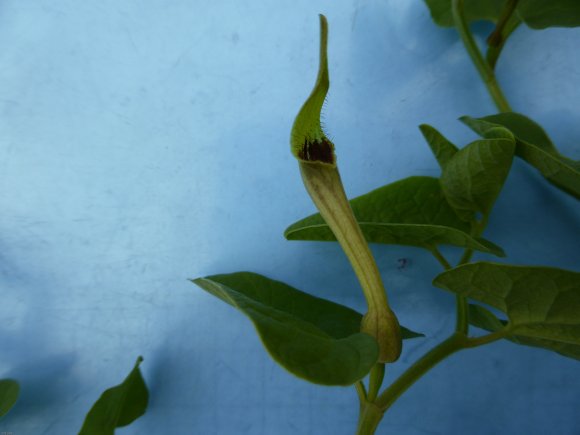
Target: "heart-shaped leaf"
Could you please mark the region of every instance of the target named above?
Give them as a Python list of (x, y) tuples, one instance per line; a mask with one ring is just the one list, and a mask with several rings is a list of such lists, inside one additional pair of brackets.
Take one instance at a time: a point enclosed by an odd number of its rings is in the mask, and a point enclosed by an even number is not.
[[(465, 16), (468, 21), (486, 20), (495, 22), (499, 16), (501, 12), (504, 0), (465, 0), (463, 8)], [(452, 10), (452, 0), (425, 0), (431, 14), (433, 21), (440, 26), (449, 27), (454, 26), (454, 22)]]
[(148, 391), (144, 380), (138, 367), (144, 358), (139, 357), (133, 369), (121, 384), (106, 390), (93, 406), (87, 415), (79, 435), (113, 435), (116, 428), (127, 426), (145, 413), (148, 402)]
[[(505, 338), (517, 344), (540, 348), (555, 352), (564, 356), (575, 359), (580, 360), (580, 345), (565, 343), (558, 341), (534, 338), (515, 335), (510, 335)], [(469, 320), (472, 325), (490, 332), (494, 332), (504, 328), (508, 323), (504, 320), (500, 320), (490, 311), (480, 305), (469, 304)]]
[(541, 126), (523, 115), (516, 113), (502, 113), (477, 119), (465, 116), (459, 119), (480, 135), (485, 135), (489, 130), (498, 126), (502, 126), (510, 130), (516, 138), (516, 155), (537, 169), (545, 178), (564, 191), (580, 199), (580, 161), (575, 161), (561, 155)]
[[(438, 179), (431, 177), (410, 177), (377, 189), (350, 201), (355, 216), (368, 242), (373, 243), (410, 245), (431, 249), (435, 246), (445, 244), (468, 248), (497, 255), (504, 256), (502, 249), (487, 240), (471, 237), (468, 233), (470, 229), (469, 224), (459, 219), (444, 197)], [(286, 238), (290, 240), (336, 241), (332, 232), (319, 214), (314, 214), (289, 226), (284, 233)]]
[[(471, 143), (456, 153), (445, 166), (440, 179), (443, 191), (449, 203), (453, 207), (460, 218), (465, 221), (474, 221), (476, 212), (480, 212), (485, 216), (489, 215), (496, 199), (499, 194), (511, 167), (515, 148), (515, 141), (509, 135), (509, 131), (505, 130), (506, 136), (476, 141)], [(499, 129), (495, 133), (502, 133)]]
[[(518, 337), (552, 342), (557, 342), (560, 347), (557, 351), (573, 353), (571, 346), (580, 346), (580, 273), (548, 267), (504, 265), (486, 262), (479, 262), (456, 267), (441, 274), (435, 278), (434, 285), (487, 304), (505, 313), (509, 319), (508, 332)], [(488, 319), (485, 324), (494, 328), (499, 327)]]
[(483, 136), (491, 129), (498, 127), (503, 127), (511, 131), (517, 141), (532, 144), (551, 154), (559, 154), (555, 146), (541, 126), (529, 118), (521, 114), (513, 112), (508, 112), (488, 116), (480, 118), (473, 118), (465, 116), (459, 119), (477, 133)]
[[(252, 321), (265, 347), (273, 359), (294, 375), (316, 384), (331, 385), (350, 385), (363, 378), (378, 360), (378, 346), (373, 337), (359, 332), (362, 316), (352, 309), (305, 293), (285, 284), (254, 273), (246, 272), (239, 272), (196, 279), (192, 281), (203, 289), (238, 309)], [(403, 338), (413, 338), (421, 335), (401, 327)]]
[[(515, 15), (533, 29), (543, 29), (549, 27), (573, 27), (580, 26), (580, 2), (576, 0), (519, 0), (516, 9)], [(463, 5), (464, 14), (468, 22), (482, 20), (497, 22), (506, 0), (464, 0)], [(452, 10), (452, 0), (425, 0), (435, 23), (441, 26), (450, 27), (454, 26)]]
[(542, 29), (550, 27), (575, 27), (580, 26), (580, 2), (577, 0), (519, 0), (517, 8), (517, 13), (524, 22), (530, 27), (534, 29)]
[(423, 124), (419, 127), (424, 137), (428, 143), (440, 166), (443, 169), (451, 159), (458, 151), (458, 148), (433, 127), (427, 124)]
[(2, 379), (0, 382), (0, 417), (4, 416), (13, 407), (17, 400), (19, 395), (19, 390), (20, 390), (18, 382), (12, 379)]

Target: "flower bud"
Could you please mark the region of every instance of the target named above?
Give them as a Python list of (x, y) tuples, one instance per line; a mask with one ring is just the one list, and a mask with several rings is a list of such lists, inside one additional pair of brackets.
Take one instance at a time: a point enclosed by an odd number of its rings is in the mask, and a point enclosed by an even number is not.
[(400, 356), (402, 344), (400, 329), (397, 319), (388, 304), (386, 293), (375, 261), (353, 213), (343, 187), (337, 166), (334, 145), (326, 136), (322, 130), (320, 122), (320, 114), (329, 86), (329, 79), (327, 57), (327, 43), (328, 25), (325, 17), (320, 15), (321, 30), (320, 63), (317, 81), (311, 94), (302, 107), (294, 123), (291, 136), (291, 150), (299, 162), (302, 178), (306, 188), (315, 205), (335, 236), (349, 260), (358, 278), (367, 301), (368, 311), (363, 318), (361, 331), (375, 337), (379, 345), (379, 362), (393, 362)]

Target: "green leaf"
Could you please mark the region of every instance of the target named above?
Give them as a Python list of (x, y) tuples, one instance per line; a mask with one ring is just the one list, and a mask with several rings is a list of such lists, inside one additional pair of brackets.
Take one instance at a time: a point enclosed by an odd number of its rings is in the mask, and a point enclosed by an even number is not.
[[(468, 21), (486, 20), (495, 22), (499, 16), (503, 6), (504, 0), (464, 0), (464, 13)], [(452, 11), (452, 0), (425, 0), (431, 14), (432, 18), (436, 24), (446, 27), (453, 27), (454, 23)]]
[(476, 212), (481, 212), (485, 217), (489, 215), (496, 199), (499, 194), (511, 167), (515, 148), (515, 140), (506, 138), (480, 140), (473, 142), (457, 152), (444, 168), (441, 178), (442, 189), (449, 203), (455, 210), (460, 218), (465, 221), (474, 221)]
[[(252, 321), (265, 347), (274, 360), (294, 375), (316, 384), (331, 385), (351, 385), (365, 376), (378, 360), (378, 347), (376, 341), (370, 335), (359, 333), (362, 316), (350, 308), (307, 294), (285, 284), (254, 273), (246, 272), (231, 273), (192, 280), (198, 286), (241, 311)], [(403, 338), (412, 338), (420, 335), (401, 327)]]
[[(520, 0), (517, 5), (516, 15), (532, 29), (543, 29), (549, 27), (573, 27), (580, 26), (580, 2), (576, 0)], [(463, 5), (465, 15), (468, 22), (483, 20), (497, 22), (502, 10), (505, 0), (465, 0)], [(453, 27), (454, 23), (452, 11), (452, 0), (425, 0), (435, 24), (446, 27)]]
[(580, 199), (580, 161), (575, 161), (561, 155), (541, 126), (523, 115), (516, 113), (503, 113), (477, 119), (465, 116), (459, 119), (480, 135), (484, 135), (491, 129), (498, 126), (502, 126), (510, 130), (516, 138), (516, 155), (534, 167), (549, 181), (564, 191), (573, 196)]
[[(368, 242), (373, 243), (410, 245), (431, 249), (435, 246), (445, 244), (468, 248), (501, 256), (505, 255), (500, 247), (484, 239), (471, 237), (468, 233), (470, 229), (468, 224), (459, 219), (444, 197), (438, 179), (431, 177), (417, 177), (404, 179), (377, 189), (350, 201), (355, 216)], [(286, 238), (290, 240), (336, 241), (332, 232), (319, 214), (313, 214), (289, 226), (284, 233)]]
[(419, 125), (419, 127), (424, 137), (428, 143), (440, 166), (443, 169), (451, 159), (458, 151), (458, 148), (433, 127), (426, 124)]
[[(572, 344), (551, 340), (533, 338), (515, 335), (510, 335), (505, 338), (515, 344), (541, 348), (555, 352), (567, 357), (580, 360), (580, 345)], [(502, 329), (507, 325), (507, 321), (498, 319), (492, 312), (479, 305), (469, 304), (469, 319), (471, 324), (479, 328), (492, 332)]]
[(500, 126), (508, 129), (516, 138), (516, 140), (532, 144), (550, 153), (557, 153), (555, 146), (541, 126), (529, 118), (521, 114), (513, 112), (507, 112), (479, 118), (472, 118), (465, 115), (459, 119), (480, 135), (485, 136), (486, 132), (493, 128)]
[(504, 328), (507, 324), (507, 322), (499, 319), (489, 310), (479, 305), (469, 304), (469, 321), (472, 325), (485, 330), (492, 332), (494, 332)]
[[(507, 265), (485, 262), (479, 262), (456, 267), (441, 274), (435, 278), (434, 285), (489, 305), (505, 313), (509, 320), (507, 332), (516, 336), (518, 340), (526, 340), (526, 344), (542, 340), (543, 347), (550, 347), (561, 353), (565, 353), (569, 356), (576, 355), (580, 344), (580, 273), (548, 267)], [(488, 315), (487, 319), (476, 318), (484, 327), (495, 328), (499, 325), (490, 321)]]
[(534, 29), (543, 29), (549, 27), (575, 27), (580, 26), (580, 2), (577, 0), (520, 0), (517, 9), (517, 13), (528, 26)]
[(20, 388), (18, 382), (12, 379), (2, 379), (0, 382), (0, 418), (7, 414), (9, 410), (13, 407), (17, 400), (19, 395)]
[(105, 391), (93, 406), (87, 415), (79, 435), (110, 435), (114, 434), (116, 428), (127, 426), (145, 413), (147, 407), (149, 394), (144, 380), (140, 371), (139, 366), (143, 359), (139, 357), (133, 369), (121, 384), (111, 388)]
[(425, 335), (424, 334), (413, 331), (403, 326), (400, 326), (401, 332), (401, 336), (403, 340), (407, 340), (409, 339), (425, 337)]

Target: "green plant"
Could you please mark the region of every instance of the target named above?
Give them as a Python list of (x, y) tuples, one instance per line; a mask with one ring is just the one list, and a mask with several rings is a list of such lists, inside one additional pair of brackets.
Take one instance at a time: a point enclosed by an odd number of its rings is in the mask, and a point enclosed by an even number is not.
[(122, 383), (114, 387), (107, 389), (95, 403), (87, 415), (80, 431), (78, 435), (113, 435), (117, 428), (126, 426), (130, 424), (145, 413), (148, 403), (149, 395), (148, 390), (139, 367), (144, 358), (139, 357), (136, 362), (134, 367)]
[(2, 379), (0, 382), (0, 418), (7, 414), (17, 401), (19, 395), (20, 387), (18, 382), (12, 379)]
[[(113, 435), (116, 428), (127, 426), (145, 413), (147, 407), (149, 395), (148, 390), (139, 368), (143, 358), (139, 357), (133, 369), (122, 383), (105, 391), (87, 414), (79, 435)], [(0, 383), (0, 418), (10, 411), (18, 399), (20, 388), (19, 383), (11, 379), (2, 379)]]
[[(475, 250), (504, 258), (503, 249), (482, 236), (495, 203), (516, 156), (533, 166), (551, 183), (577, 199), (580, 195), (580, 163), (561, 155), (541, 127), (524, 115), (513, 113), (495, 77), (494, 68), (509, 36), (522, 22), (533, 28), (580, 25), (580, 3), (564, 0), (547, 3), (534, 0), (454, 1), (426, 0), (437, 24), (456, 27), (490, 94), (501, 113), (481, 118), (462, 117), (462, 121), (482, 137), (460, 149), (430, 125), (422, 125), (420, 129), (441, 167), (441, 177), (408, 177), (348, 201), (339, 175), (334, 145), (320, 127), (320, 113), (329, 85), (326, 45), (328, 33), (326, 19), (321, 15), (320, 67), (314, 89), (298, 113), (291, 135), (291, 151), (298, 160), (305, 187), (320, 213), (305, 218), (291, 225), (284, 234), (289, 240), (339, 241), (359, 280), (368, 308), (364, 316), (346, 307), (308, 295), (283, 283), (249, 272), (210, 276), (193, 280), (200, 287), (240, 310), (253, 322), (267, 350), (276, 361), (293, 374), (314, 383), (325, 385), (355, 385), (361, 407), (357, 434), (373, 434), (386, 411), (417, 380), (442, 360), (459, 351), (506, 339), (518, 344), (543, 348), (580, 361), (580, 273), (556, 268), (470, 261)], [(427, 249), (445, 269), (432, 283), (456, 295), (456, 327), (450, 336), (421, 357), (397, 379), (381, 392), (386, 365), (396, 361), (401, 352), (402, 340), (416, 338), (423, 335), (400, 326), (389, 304), (381, 278), (367, 243), (383, 243), (409, 245)], [(488, 40), (487, 57), (482, 55), (469, 30), (468, 21), (487, 18), (497, 24)], [(458, 265), (452, 266), (439, 249), (440, 244), (464, 249)], [(475, 337), (470, 329), (471, 325), (487, 330), (487, 334)]]

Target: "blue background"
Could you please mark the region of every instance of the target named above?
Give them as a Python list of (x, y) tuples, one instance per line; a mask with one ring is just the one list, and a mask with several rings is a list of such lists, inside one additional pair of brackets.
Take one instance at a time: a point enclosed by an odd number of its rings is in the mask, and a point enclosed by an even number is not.
[[(238, 1), (3, 0), (0, 9), (0, 376), (20, 379), (23, 394), (14, 410), (0, 422), (0, 430), (17, 434), (73, 434), (80, 428), (85, 414), (104, 389), (122, 381), (140, 354), (151, 396), (148, 414), (118, 434), (353, 434), (358, 408), (354, 389), (318, 387), (294, 378), (270, 360), (246, 318), (188, 282), (187, 278), (244, 270), (260, 272), (308, 292), (362, 309), (364, 303), (349, 264), (336, 244), (286, 242), (281, 234), (287, 225), (313, 211), (287, 143), (293, 118), (315, 82), (318, 51), (318, 12), (328, 16), (331, 89), (323, 119), (335, 143), (345, 187), (351, 197), (412, 174), (438, 176), (438, 168), (416, 126), (428, 122), (462, 145), (476, 138), (456, 117), (488, 115), (496, 111), (454, 30), (435, 27), (423, 2), (388, 0), (242, 2)], [(388, 413), (378, 433), (426, 434), (580, 434), (580, 367), (577, 361), (504, 342), (454, 355), (408, 391)], [(498, 76), (514, 109), (529, 115), (544, 126), (565, 155), (579, 158), (580, 29), (559, 29), (536, 32), (523, 27), (513, 35), (498, 66)], [(501, 245), (513, 263), (553, 265), (578, 270), (579, 259), (580, 207), (544, 181), (532, 170), (516, 160), (485, 236)], [(408, 343), (400, 362), (388, 370), (388, 381), (453, 329), (453, 296), (430, 286), (440, 267), (430, 255), (418, 249), (394, 246), (373, 246), (393, 304), (402, 323), (428, 336)], [(476, 25), (480, 41), (490, 28)], [(397, 269), (401, 258), (410, 260), (406, 269)], [(451, 259), (458, 258), (457, 250), (445, 249)]]

